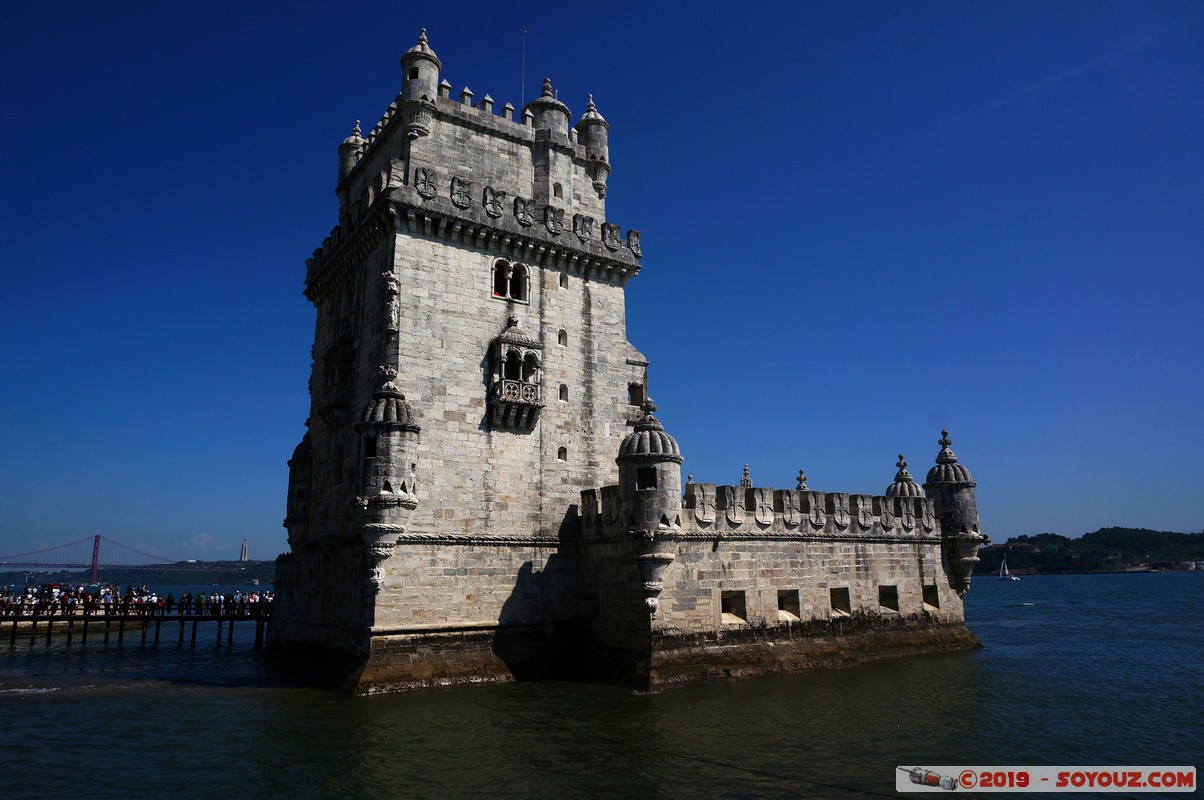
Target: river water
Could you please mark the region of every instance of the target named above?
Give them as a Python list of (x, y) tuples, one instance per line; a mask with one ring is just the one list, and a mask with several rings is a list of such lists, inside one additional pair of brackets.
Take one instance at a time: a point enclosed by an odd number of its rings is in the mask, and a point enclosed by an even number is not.
[[(807, 798), (893, 796), (897, 765), (1197, 765), (1204, 749), (1204, 573), (1164, 574), (1027, 577), (1016, 583), (978, 576), (967, 598), (969, 625), (985, 646), (976, 652), (892, 660), (858, 667), (640, 694), (619, 687), (555, 682), (466, 687), (369, 698), (351, 698), (290, 684), (266, 672), (248, 643), (254, 626), (246, 624), (232, 648), (210, 642), (191, 647), (96, 646), (0, 646), (0, 794), (4, 798), (451, 798), (468, 797)], [(172, 587), (178, 595), (201, 587)]]

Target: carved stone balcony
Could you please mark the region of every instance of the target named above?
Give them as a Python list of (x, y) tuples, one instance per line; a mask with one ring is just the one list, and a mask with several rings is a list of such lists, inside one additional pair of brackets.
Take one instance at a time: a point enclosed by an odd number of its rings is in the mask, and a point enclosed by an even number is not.
[(518, 380), (503, 379), (493, 382), (490, 393), (490, 403), (492, 407), (492, 423), (495, 428), (508, 428), (526, 431), (532, 430), (537, 422), (540, 410), (543, 406), (539, 385)]

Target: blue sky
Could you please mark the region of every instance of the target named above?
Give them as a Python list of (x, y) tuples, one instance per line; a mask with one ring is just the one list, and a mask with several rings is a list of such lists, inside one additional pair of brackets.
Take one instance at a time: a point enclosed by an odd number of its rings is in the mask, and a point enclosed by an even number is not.
[(735, 483), (745, 462), (756, 484), (789, 487), (801, 466), (816, 490), (881, 493), (901, 451), (922, 479), (944, 425), (977, 481), (983, 529), (996, 540), (1048, 531), (1074, 536), (1109, 524), (1186, 531), (1204, 528), (1204, 367), (1204, 6), (1178, 2), (631, 4), (404, 4), (401, 3), (5, 4), (0, 11), (0, 229), (4, 286), (0, 324), (0, 556), (99, 534), (169, 558), (235, 558), (245, 537), (253, 558), (271, 558), (287, 548), (282, 526), (288, 458), (303, 430), (313, 311), (301, 294), (305, 260), (335, 222), (336, 147), (357, 119), (370, 128), (399, 88), (398, 58), (425, 26), (452, 85), (519, 106), (521, 30), (526, 25), (526, 100), (547, 74), (577, 119), (590, 91), (610, 124), (609, 219), (643, 231), (644, 271), (628, 285), (628, 338), (652, 360), (651, 391), (696, 480)]

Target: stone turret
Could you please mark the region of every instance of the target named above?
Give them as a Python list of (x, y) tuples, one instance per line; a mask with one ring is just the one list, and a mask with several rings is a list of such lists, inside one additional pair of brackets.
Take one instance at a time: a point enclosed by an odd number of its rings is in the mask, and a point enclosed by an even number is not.
[(940, 524), (944, 554), (951, 583), (960, 595), (969, 589), (973, 568), (978, 561), (977, 548), (990, 540), (980, 533), (975, 494), (976, 485), (966, 467), (958, 462), (958, 457), (950, 450), (951, 442), (946, 428), (938, 442), (941, 446), (934, 467), (929, 471), (923, 488), (934, 503), (934, 512)]
[[(357, 120), (352, 132), (338, 147), (339, 158), (338, 187), (341, 187), (358, 162), (363, 149), (364, 141), (362, 137), (359, 120)], [(340, 200), (344, 199), (340, 193)]]
[(407, 137), (412, 139), (429, 134), (434, 111), (434, 100), (439, 94), (439, 74), (442, 64), (427, 42), (426, 31), (423, 27), (416, 44), (401, 57), (402, 83), (400, 97), (402, 114)]
[(295, 449), (292, 458), (288, 461), (289, 471), (288, 491), (286, 517), (283, 523), (288, 532), (288, 539), (290, 546), (297, 547), (307, 542), (309, 531), (309, 508), (313, 463), (313, 456), (310, 433), (307, 431)]
[(417, 506), (414, 483), (415, 479), (417, 437), (421, 429), (413, 423), (412, 411), (403, 394), (395, 382), (396, 370), (384, 367), (382, 374), (384, 381), (366, 407), (356, 429), (360, 436), (360, 452), (357, 503), (361, 510), (362, 525), (361, 535), (373, 566), (369, 581), (376, 592), (384, 586), (383, 563), (391, 554), (398, 535), (404, 531), (410, 515)]
[(903, 454), (899, 454), (897, 465), (898, 471), (892, 484), (886, 488), (885, 493), (886, 497), (923, 497), (924, 493), (922, 488), (913, 478), (906, 468), (907, 464)]
[(530, 111), (532, 115), (532, 125), (535, 130), (547, 130), (555, 134), (560, 134), (567, 139), (570, 114), (568, 107), (556, 98), (549, 78), (545, 78), (542, 86), (541, 95), (526, 105), (524, 112)]
[(594, 188), (600, 197), (605, 197), (607, 178), (610, 172), (608, 144), (608, 124), (596, 108), (591, 94), (588, 99), (587, 109), (575, 127), (578, 134), (578, 140), (585, 148), (589, 161), (588, 172)]
[(677, 443), (653, 416), (655, 406), (649, 397), (642, 405), (643, 416), (621, 443), (618, 456), (620, 500), (626, 531), (632, 537), (643, 583), (641, 587), (649, 613), (655, 614), (659, 607), (657, 597), (662, 590), (661, 578), (665, 569), (675, 558), (677, 535), (680, 531), (682, 502), (680, 467), (683, 460)]

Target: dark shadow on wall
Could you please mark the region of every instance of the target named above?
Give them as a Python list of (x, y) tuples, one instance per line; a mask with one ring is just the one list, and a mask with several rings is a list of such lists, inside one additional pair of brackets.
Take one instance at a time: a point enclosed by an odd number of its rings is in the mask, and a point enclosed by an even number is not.
[(577, 644), (583, 629), (576, 594), (575, 560), (553, 553), (540, 571), (529, 561), (524, 563), (517, 574), (511, 593), (503, 605), (491, 648), (492, 652), (503, 662), (516, 680), (570, 679), (578, 673)]

